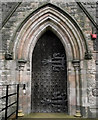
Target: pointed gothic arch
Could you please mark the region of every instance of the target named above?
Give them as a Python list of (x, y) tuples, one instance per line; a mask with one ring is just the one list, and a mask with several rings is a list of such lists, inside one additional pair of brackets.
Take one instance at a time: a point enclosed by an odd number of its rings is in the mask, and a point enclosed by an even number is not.
[[(10, 43), (9, 51), (14, 53), (14, 59), (17, 58), (18, 58), (16, 51), (16, 48), (19, 48), (18, 44), (19, 45), (20, 45), (18, 40), (15, 40), (19, 37), (17, 37), (17, 33), (19, 33), (18, 36), (23, 38), (20, 39), (25, 39), (27, 36), (23, 36), (26, 32), (26, 35), (28, 34), (30, 37), (30, 33), (32, 34), (34, 31), (38, 30), (39, 27), (44, 30), (45, 29), (50, 27), (54, 33), (56, 30), (56, 33), (59, 37), (62, 36), (60, 32), (57, 32), (57, 28), (58, 30), (62, 30), (63, 33), (64, 31), (67, 38), (68, 39), (69, 39), (71, 47), (73, 52), (76, 53), (77, 50), (74, 50), (75, 47), (73, 46), (79, 46), (75, 49), (79, 49), (81, 56), (80, 54), (80, 59), (85, 57), (85, 52), (89, 53), (88, 52), (88, 48), (87, 43), (82, 32), (82, 31), (77, 23), (68, 13), (63, 11), (63, 10), (56, 6), (49, 3), (40, 7), (29, 15), (21, 24), (16, 31), (14, 36), (13, 37), (11, 42)], [(21, 42), (23, 45), (25, 40), (22, 42)], [(44, 27), (41, 28), (41, 25), (43, 25)], [(46, 27), (44, 26), (45, 23)], [(34, 32), (33, 37), (35, 34)], [(22, 47), (21, 49), (23, 49)], [(41, 32), (42, 34), (42, 31)]]
[[(86, 77), (84, 73), (84, 75), (80, 75), (81, 72), (80, 69), (82, 70), (84, 62), (85, 52), (89, 53), (88, 52), (88, 47), (86, 41), (82, 32), (79, 26), (75, 20), (66, 12), (65, 12), (58, 7), (49, 3), (49, 4), (44, 5), (33, 12), (24, 20), (16, 31), (15, 35), (14, 36), (15, 39), (11, 40), (13, 41), (13, 45), (10, 46), (10, 51), (12, 51), (14, 55), (14, 59), (17, 60), (26, 60), (27, 62), (27, 64), (25, 64), (25, 68), (23, 72), (27, 73), (27, 69), (26, 69), (29, 65), (29, 71), (31, 72), (31, 68), (32, 56), (33, 51), (38, 39), (39, 39), (42, 34), (47, 30), (51, 30), (53, 33), (57, 35), (57, 36), (61, 41), (65, 49), (66, 54), (67, 58), (67, 62), (68, 68), (67, 67), (68, 73), (68, 91), (69, 107), (68, 112), (69, 110), (69, 114), (74, 114), (76, 110), (76, 106), (80, 106), (82, 99), (80, 102), (80, 90), (79, 92), (80, 83), (81, 81), (81, 86), (85, 88), (86, 88), (83, 83), (82, 85), (81, 78), (83, 82), (83, 79)], [(31, 105), (30, 98), (31, 92), (30, 88), (31, 78), (31, 74), (30, 72), (29, 75), (27, 75), (26, 81), (28, 81), (29, 87), (29, 94), (27, 95), (27, 99), (29, 95), (29, 103), (27, 106), (27, 107), (30, 113), (30, 103)], [(78, 83), (75, 82), (77, 81)], [(77, 104), (76, 102), (77, 100)]]

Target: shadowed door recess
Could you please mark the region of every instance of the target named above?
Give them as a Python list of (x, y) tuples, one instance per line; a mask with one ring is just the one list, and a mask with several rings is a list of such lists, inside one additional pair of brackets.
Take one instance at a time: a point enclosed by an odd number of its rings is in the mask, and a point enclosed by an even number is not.
[(68, 107), (67, 104), (67, 72), (66, 57), (64, 48), (61, 42), (57, 36), (52, 32), (50, 31), (46, 31), (39, 39), (36, 45), (33, 53), (32, 62), (32, 101), (32, 107), (31, 105), (32, 112), (41, 112), (39, 113), (48, 112), (46, 113), (53, 112), (67, 112)]

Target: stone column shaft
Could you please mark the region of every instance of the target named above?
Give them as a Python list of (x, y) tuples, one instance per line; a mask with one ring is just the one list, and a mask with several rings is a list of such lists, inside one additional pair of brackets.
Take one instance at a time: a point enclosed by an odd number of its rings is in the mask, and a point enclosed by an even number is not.
[(79, 85), (80, 87), (79, 82), (79, 68), (77, 67), (75, 67), (75, 72), (76, 84), (76, 94), (77, 98), (76, 99), (76, 103), (78, 108), (76, 109), (79, 109), (80, 103), (80, 92)]
[(74, 68), (75, 72), (75, 76), (76, 88), (76, 112), (75, 116), (77, 117), (81, 117), (80, 108), (80, 77), (79, 73), (80, 67), (80, 61), (78, 60), (74, 60), (72, 61)]

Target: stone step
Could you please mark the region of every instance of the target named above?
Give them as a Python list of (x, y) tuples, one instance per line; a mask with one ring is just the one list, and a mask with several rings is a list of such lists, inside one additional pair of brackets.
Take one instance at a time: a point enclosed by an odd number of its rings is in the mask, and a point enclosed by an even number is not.
[[(22, 117), (18, 117), (18, 119), (15, 119), (16, 116), (15, 115), (11, 116), (11, 118), (7, 120), (38, 120), (36, 119), (41, 120), (49, 120), (50, 117), (50, 120), (75, 120), (73, 119), (82, 120), (92, 120), (92, 118), (87, 118), (89, 119), (85, 118), (82, 118), (68, 115), (64, 113), (30, 113), (32, 114), (25, 115)], [(94, 118), (94, 120), (98, 120), (98, 118)]]

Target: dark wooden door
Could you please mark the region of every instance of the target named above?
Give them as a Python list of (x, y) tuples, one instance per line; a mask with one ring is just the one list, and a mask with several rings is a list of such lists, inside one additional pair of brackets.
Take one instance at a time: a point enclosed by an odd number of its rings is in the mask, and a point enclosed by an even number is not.
[(61, 42), (57, 36), (52, 32), (51, 31), (47, 31), (41, 36), (36, 45), (33, 53), (32, 62), (32, 101), (32, 112), (67, 112), (67, 74), (66, 57), (64, 48)]

